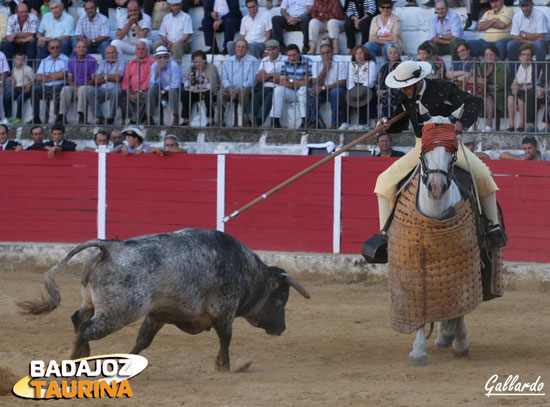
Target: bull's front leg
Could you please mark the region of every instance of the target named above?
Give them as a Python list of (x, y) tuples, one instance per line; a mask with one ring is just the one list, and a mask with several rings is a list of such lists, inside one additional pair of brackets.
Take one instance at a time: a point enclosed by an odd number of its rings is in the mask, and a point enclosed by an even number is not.
[(230, 370), (229, 347), (231, 341), (232, 333), (232, 321), (216, 321), (213, 325), (217, 333), (219, 338), (220, 346), (218, 354), (216, 359), (215, 366), (216, 370), (225, 372)]
[(424, 326), (417, 329), (416, 336), (413, 345), (413, 350), (409, 353), (410, 359), (410, 366), (423, 366), (427, 365), (427, 361), (426, 344)]

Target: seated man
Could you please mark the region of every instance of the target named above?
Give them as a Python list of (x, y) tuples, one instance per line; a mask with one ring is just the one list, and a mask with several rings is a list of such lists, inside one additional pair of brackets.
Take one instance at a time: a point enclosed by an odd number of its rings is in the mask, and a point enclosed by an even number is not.
[(148, 55), (148, 48), (145, 42), (139, 42), (136, 46), (136, 58), (129, 62), (125, 69), (122, 85), (122, 93), (120, 101), (120, 107), (122, 111), (123, 124), (128, 116), (131, 124), (139, 124), (145, 121), (145, 117), (147, 101), (147, 92), (149, 88), (149, 82), (151, 71), (151, 66), (156, 61), (152, 57)]
[(147, 153), (151, 151), (151, 147), (144, 142), (144, 134), (142, 130), (138, 128), (134, 127), (123, 129), (122, 134), (126, 137), (127, 145), (122, 145), (121, 150), (122, 155)]
[[(246, 6), (249, 12), (250, 13), (241, 20), (240, 37), (248, 42), (251, 54), (260, 60), (265, 49), (264, 43), (271, 38), (271, 33), (272, 25), (270, 13), (259, 9), (257, 0), (246, 0)], [(235, 41), (230, 41), (227, 46), (229, 55), (235, 55)]]
[(222, 48), (227, 55), (227, 43), (233, 40), (235, 35), (239, 30), (242, 17), (243, 17), (239, 7), (239, 0), (204, 0), (204, 17), (202, 21), (202, 27), (204, 34), (205, 45), (211, 47), (206, 53), (208, 54), (215, 53), (219, 53), (220, 50), (218, 44), (214, 45), (214, 33), (224, 31), (224, 39)]
[(33, 144), (26, 148), (26, 150), (45, 150), (45, 144), (43, 140), (43, 132), (42, 127), (38, 126), (33, 126), (31, 129), (31, 137), (33, 141)]
[(61, 53), (61, 42), (58, 40), (51, 40), (48, 44), (50, 55), (41, 62), (37, 71), (32, 99), (34, 115), (33, 122), (38, 124), (42, 123), (40, 116), (40, 100), (43, 99), (48, 102), (46, 109), (45, 123), (48, 121), (49, 103), (53, 98), (54, 102), (54, 112), (56, 116), (59, 111), (59, 103), (61, 90), (65, 83), (65, 75), (68, 61), (68, 57)]
[(492, 0), (490, 3), (492, 9), (485, 12), (479, 22), (478, 31), (484, 31), (484, 39), (469, 40), (468, 42), (472, 50), (473, 55), (479, 57), (484, 57), (484, 50), (490, 45), (495, 45), (499, 52), (499, 56), (501, 60), (505, 60), (506, 56), (506, 46), (511, 37), (512, 20), (514, 13), (512, 9), (504, 5), (504, 0)]
[(2, 45), (2, 49), (10, 63), (16, 53), (21, 52), (27, 56), (27, 60), (30, 65), (36, 57), (36, 35), (39, 24), (38, 18), (33, 14), (28, 12), (28, 6), (24, 3), (18, 3), (15, 14), (9, 17), (6, 35), (6, 38)]
[[(124, 61), (119, 60), (117, 49), (113, 45), (109, 45), (106, 49), (106, 59), (99, 63), (97, 71), (92, 77), (93, 86), (86, 87), (86, 94), (87, 100), (93, 115), (97, 118), (97, 124), (101, 125), (106, 124), (110, 125), (114, 124), (114, 118), (116, 114), (116, 110), (121, 97), (122, 87), (122, 81), (126, 64)], [(103, 103), (107, 102), (106, 112), (106, 121), (102, 108)]]
[(84, 42), (87, 48), (89, 53), (100, 53), (104, 59), (105, 57), (105, 48), (110, 44), (109, 27), (109, 22), (107, 17), (97, 12), (97, 7), (95, 1), (89, 0), (85, 2), (84, 7), (86, 15), (79, 18), (75, 31), (76, 40)]
[(312, 73), (312, 61), (308, 58), (301, 55), (298, 46), (294, 44), (290, 44), (287, 48), (287, 60), (281, 70), (279, 77), (279, 86), (275, 87), (273, 96), (272, 121), (272, 126), (276, 128), (281, 128), (280, 119), (282, 115), (283, 108), (285, 103), (298, 102), (298, 112), (302, 120), (302, 125), (305, 129), (306, 108), (307, 98), (307, 88), (310, 84)]
[(348, 74), (348, 63), (338, 63), (333, 60), (334, 54), (331, 45), (323, 44), (320, 49), (322, 61), (314, 64), (312, 86), (310, 90), (310, 96), (308, 99), (308, 111), (310, 119), (309, 128), (318, 128), (318, 106), (322, 103), (329, 101), (331, 106), (331, 120), (330, 129), (336, 129), (343, 120), (343, 115), (345, 114), (344, 103), (344, 97), (346, 93), (346, 81)]
[(56, 153), (60, 151), (76, 151), (76, 145), (73, 141), (64, 139), (65, 127), (61, 124), (54, 124), (51, 129), (51, 133), (52, 139), (44, 144), (44, 149), (48, 151), (47, 156), (52, 159)]
[(78, 124), (85, 124), (86, 120), (85, 116), (87, 111), (86, 96), (87, 90), (87, 86), (93, 86), (94, 82), (92, 77), (95, 73), (97, 69), (97, 62), (94, 57), (87, 54), (87, 49), (84, 41), (78, 41), (75, 46), (75, 55), (69, 59), (67, 66), (67, 85), (63, 87), (60, 99), (60, 114), (57, 116), (56, 123), (63, 123), (69, 110), (75, 94), (78, 102), (77, 107), (77, 112), (79, 117)]
[[(401, 93), (396, 102), (395, 116), (406, 110), (407, 116), (391, 125), (385, 124), (385, 130), (394, 133), (403, 131), (411, 123), (417, 138), (415, 148), (393, 164), (379, 176), (376, 183), (375, 192), (378, 196), (380, 223), (383, 237), (370, 239), (370, 246), (375, 244), (381, 249), (383, 245), (385, 227), (395, 204), (398, 183), (418, 164), (422, 143), (422, 130), (424, 121), (428, 119), (424, 109), (432, 116), (450, 117), (455, 112), (462, 108), (462, 113), (455, 123), (455, 133), (461, 133), (477, 120), (483, 109), (483, 100), (459, 89), (454, 83), (446, 80), (425, 79), (432, 69), (429, 63), (423, 62), (405, 61), (387, 76), (385, 83), (390, 88), (401, 89)], [(469, 150), (458, 148), (456, 165), (467, 171), (471, 169), (475, 178), (483, 212), (491, 224), (487, 237), (489, 251), (505, 246), (507, 238), (499, 223), (495, 192), (499, 189), (491, 176), (489, 168)], [(378, 261), (375, 257), (366, 261)], [(381, 123), (387, 123), (386, 119), (382, 118)]]
[(163, 102), (160, 115), (162, 116), (166, 101), (169, 103), (173, 117), (171, 126), (175, 127), (179, 125), (178, 115), (179, 109), (179, 90), (181, 82), (181, 72), (178, 62), (169, 60), (171, 54), (166, 47), (161, 45), (157, 49), (155, 56), (156, 61), (152, 64), (150, 76), (147, 119), (148, 124), (153, 124), (153, 118), (159, 103), (159, 98)]
[(193, 33), (192, 21), (190, 15), (182, 11), (182, 0), (168, 0), (171, 12), (164, 17), (160, 26), (159, 33), (161, 38), (160, 42), (155, 43), (154, 47), (155, 51), (160, 45), (164, 45), (172, 54), (172, 58), (179, 63), (182, 59), (183, 54), (187, 54), (191, 52), (191, 37)]
[(379, 157), (401, 157), (405, 155), (402, 151), (394, 150), (392, 147), (392, 138), (390, 133), (386, 132), (382, 132), (377, 135), (377, 145), (380, 151), (374, 156)]
[(452, 55), (452, 60), (458, 60), (455, 50), (457, 42), (464, 39), (464, 34), (460, 17), (456, 12), (449, 10), (449, 8), (447, 0), (437, 0), (435, 4), (435, 11), (436, 15), (432, 17), (432, 20), (428, 37), (432, 42), (436, 43), (438, 51), (438, 55)]
[(270, 40), (265, 43), (268, 55), (261, 60), (256, 76), (257, 89), (254, 94), (253, 100), (248, 109), (249, 119), (253, 126), (264, 123), (272, 107), (272, 103), (273, 93), (275, 88), (279, 82), (279, 75), (286, 59), (280, 52), (279, 44), (277, 40)]
[(49, 4), (51, 11), (43, 16), (39, 26), (37, 35), (38, 41), (37, 59), (45, 59), (49, 53), (49, 42), (55, 39), (60, 42), (62, 52), (67, 56), (71, 55), (72, 51), (72, 42), (71, 38), (74, 34), (74, 18), (63, 10), (63, 6), (60, 0), (50, 0)]
[(164, 144), (162, 148), (152, 148), (149, 153), (154, 153), (158, 154), (162, 156), (172, 154), (184, 154), (188, 151), (179, 147), (178, 138), (174, 135), (167, 135), (164, 140)]
[[(509, 63), (508, 66), (513, 78), (517, 68), (517, 63), (520, 59), (519, 54), (520, 47), (525, 44), (532, 44), (535, 50), (535, 54), (537, 62), (545, 62), (547, 43), (545, 39), (548, 32), (548, 20), (545, 14), (541, 11), (534, 8), (532, 0), (520, 0), (519, 4), (521, 12), (515, 14), (512, 21), (511, 35), (513, 39), (507, 43), (507, 55)], [(542, 64), (537, 64), (537, 73), (542, 69)]]
[(303, 42), (302, 53), (307, 53), (309, 50), (309, 23), (311, 20), (311, 9), (314, 3), (314, 0), (282, 0), (280, 11), (281, 15), (272, 17), (272, 37), (280, 43), (284, 47), (285, 45), (283, 36), (284, 30), (291, 31), (301, 31), (303, 35)]
[(116, 47), (120, 58), (130, 57), (136, 55), (136, 47), (138, 43), (145, 41), (147, 48), (151, 47), (150, 35), (152, 28), (151, 17), (146, 14), (141, 12), (138, 2), (134, 0), (130, 0), (127, 5), (127, 15), (119, 21), (119, 25), (116, 34), (116, 39), (110, 43)]
[(9, 139), (8, 130), (9, 132), (8, 126), (4, 124), (0, 124), (0, 151), (4, 151), (11, 150), (20, 151), (23, 149), (19, 142), (12, 140)]
[[(246, 40), (240, 39), (236, 45), (236, 55), (226, 58), (223, 66), (222, 85), (222, 89), (218, 92), (217, 103), (217, 107), (219, 124), (223, 125), (224, 113), (224, 104), (233, 101), (241, 104), (243, 116), (242, 119), (243, 126), (249, 125), (247, 120), (244, 116), (252, 95), (255, 75), (257, 68), (258, 60), (248, 53), (248, 44)], [(238, 126), (235, 121), (234, 126)], [(235, 114), (237, 109), (235, 105)]]
[(523, 154), (513, 154), (506, 152), (501, 153), (500, 159), (509, 160), (518, 160), (541, 161), (550, 161), (550, 158), (544, 155), (539, 151), (538, 146), (538, 142), (534, 136), (525, 136), (522, 141), (522, 148), (524, 152)]

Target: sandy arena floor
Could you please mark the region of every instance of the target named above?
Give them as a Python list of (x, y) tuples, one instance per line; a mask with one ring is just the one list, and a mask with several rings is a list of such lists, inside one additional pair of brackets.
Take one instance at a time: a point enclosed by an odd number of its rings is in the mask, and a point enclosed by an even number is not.
[[(240, 357), (254, 361), (245, 373), (217, 373), (213, 368), (218, 346), (216, 334), (212, 331), (193, 336), (184, 333), (171, 326), (164, 326), (151, 346), (141, 354), (149, 359), (149, 368), (130, 382), (135, 398), (90, 400), (78, 404), (108, 406), (115, 404), (149, 406), (418, 406), (550, 406), (550, 293), (541, 286), (508, 290), (503, 298), (483, 304), (467, 318), (471, 351), (470, 358), (454, 359), (450, 350), (433, 350), (433, 337), (429, 342), (427, 367), (413, 368), (408, 366), (408, 353), (412, 346), (413, 336), (396, 333), (389, 328), (389, 301), (386, 285), (378, 283), (352, 282), (347, 283), (304, 280), (304, 284), (313, 296), (309, 301), (292, 292), (287, 308), (287, 331), (280, 337), (271, 337), (241, 319), (235, 321), (230, 352), (234, 367)], [(37, 298), (42, 289), (42, 273), (21, 272), (0, 272), (0, 366), (19, 379), (28, 373), (28, 364), (32, 359), (59, 360), (69, 357), (74, 334), (70, 317), (80, 302), (79, 276), (67, 272), (56, 275), (62, 297), (61, 306), (54, 313), (42, 317), (20, 316), (14, 301)], [(484, 388), (487, 381), (495, 373), (503, 380), (509, 375), (519, 375), (521, 382), (533, 382), (540, 375), (546, 397), (486, 397)], [(134, 343), (141, 321), (92, 344), (92, 354), (121, 353), (129, 351)], [(9, 395), (0, 397), (0, 406), (37, 405)], [(47, 404), (76, 405), (76, 400)]]

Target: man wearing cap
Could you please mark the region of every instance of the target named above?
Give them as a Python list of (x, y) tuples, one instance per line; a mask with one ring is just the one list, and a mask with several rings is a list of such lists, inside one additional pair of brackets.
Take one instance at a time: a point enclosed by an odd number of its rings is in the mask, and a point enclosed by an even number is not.
[(138, 43), (143, 42), (150, 48), (151, 46), (150, 36), (152, 29), (151, 16), (141, 12), (139, 3), (135, 0), (131, 0), (126, 4), (127, 14), (119, 20), (119, 25), (115, 35), (116, 39), (111, 42), (117, 49), (120, 58), (129, 57), (136, 55), (136, 47)]
[(272, 120), (272, 126), (279, 129), (281, 126), (280, 120), (285, 103), (298, 102), (297, 110), (302, 120), (302, 125), (305, 129), (306, 122), (308, 85), (310, 85), (312, 74), (312, 61), (307, 57), (301, 55), (298, 46), (294, 44), (290, 44), (287, 48), (287, 60), (281, 69), (279, 77), (279, 86), (275, 87), (273, 99)]
[(261, 60), (256, 75), (257, 89), (253, 95), (252, 102), (249, 106), (248, 111), (248, 117), (254, 127), (257, 124), (262, 124), (271, 110), (274, 89), (277, 85), (279, 81), (279, 75), (286, 59), (280, 52), (279, 44), (277, 40), (270, 40), (265, 43), (268, 55)]
[(156, 60), (148, 55), (148, 48), (145, 42), (139, 42), (136, 46), (136, 58), (129, 62), (125, 69), (122, 85), (122, 93), (120, 101), (120, 106), (122, 113), (123, 123), (127, 116), (133, 124), (140, 124), (145, 118), (147, 99), (147, 92), (149, 88), (149, 84), (151, 72), (151, 67)]
[(338, 63), (333, 60), (334, 53), (331, 45), (327, 44), (323, 44), (320, 49), (322, 61), (314, 63), (312, 71), (313, 75), (312, 85), (308, 102), (308, 112), (310, 120), (309, 128), (318, 128), (317, 118), (318, 118), (317, 108), (321, 103), (330, 102), (331, 108), (331, 120), (330, 129), (336, 129), (342, 121), (345, 111), (342, 107), (344, 106), (344, 96), (346, 92), (346, 81), (348, 73), (348, 63)]
[[(459, 134), (476, 122), (483, 109), (483, 100), (460, 89), (451, 81), (436, 79), (424, 79), (432, 70), (431, 64), (425, 62), (405, 61), (387, 76), (385, 82), (388, 87), (402, 90), (395, 100), (396, 107), (395, 116), (406, 110), (408, 116), (390, 126), (386, 124), (384, 129), (392, 134), (406, 130), (410, 121), (416, 136), (416, 147), (393, 164), (378, 177), (374, 193), (378, 195), (380, 223), (382, 229), (390, 216), (396, 199), (397, 184), (418, 164), (422, 145), (422, 132), (423, 122), (434, 116), (450, 117), (456, 111), (463, 109), (455, 123), (455, 132)], [(482, 208), (485, 215), (492, 224), (487, 237), (492, 250), (506, 245), (506, 237), (499, 223), (495, 193), (498, 189), (487, 166), (470, 151), (458, 148), (456, 165), (467, 171), (471, 168), (476, 182)], [(382, 118), (381, 122), (386, 123), (388, 119)]]
[(387, 132), (383, 132), (377, 135), (377, 145), (380, 151), (374, 156), (379, 157), (401, 157), (405, 155), (402, 151), (394, 150), (392, 147), (392, 139), (391, 135)]
[[(118, 58), (118, 51), (113, 45), (109, 45), (105, 50), (106, 59), (99, 62), (97, 72), (92, 77), (93, 86), (88, 86), (86, 90), (86, 95), (89, 106), (93, 116), (97, 117), (97, 124), (101, 125), (105, 124), (112, 125), (114, 121), (116, 110), (121, 97), (122, 87), (122, 81), (126, 63)], [(103, 112), (102, 105), (107, 102), (106, 112), (105, 117)]]
[(464, 35), (462, 27), (462, 23), (459, 15), (455, 12), (450, 10), (446, 0), (437, 0), (435, 4), (435, 11), (436, 15), (432, 17), (431, 27), (428, 36), (430, 40), (437, 44), (438, 51), (437, 55), (447, 55), (451, 54), (454, 60), (458, 60), (455, 50), (458, 42), (464, 39)]
[(107, 17), (97, 12), (97, 7), (95, 1), (89, 0), (84, 3), (84, 8), (86, 15), (79, 18), (76, 26), (75, 33), (76, 39), (85, 43), (89, 53), (100, 53), (105, 60), (105, 48), (110, 44), (109, 27), (109, 22)]
[(549, 161), (550, 159), (546, 156), (541, 153), (538, 148), (538, 142), (534, 136), (525, 136), (522, 141), (522, 148), (524, 152), (523, 154), (512, 154), (507, 152), (503, 152), (500, 156), (500, 159), (509, 160), (517, 160), (540, 161)]
[(307, 53), (309, 50), (309, 24), (311, 20), (311, 10), (315, 0), (282, 0), (280, 11), (281, 15), (272, 17), (273, 34), (273, 38), (277, 40), (284, 48), (284, 40), (283, 36), (284, 30), (291, 31), (301, 31), (303, 35), (303, 44), (302, 53)]
[(120, 151), (122, 155), (146, 153), (150, 152), (151, 148), (150, 146), (144, 143), (144, 134), (141, 129), (134, 127), (123, 129), (122, 133), (126, 138), (127, 145), (122, 145)]
[[(242, 108), (242, 112), (244, 116), (252, 95), (254, 83), (255, 74), (257, 70), (258, 60), (253, 56), (248, 53), (248, 43), (243, 39), (239, 39), (236, 44), (236, 54), (225, 59), (222, 80), (222, 89), (218, 92), (217, 105), (219, 124), (223, 124), (224, 112), (224, 104), (231, 101), (235, 102), (235, 111), (237, 110), (236, 103), (240, 103)], [(243, 117), (242, 120), (243, 126), (247, 126), (248, 122), (247, 118)]]
[(501, 60), (505, 60), (506, 56), (506, 46), (509, 40), (512, 38), (510, 34), (512, 26), (512, 21), (514, 14), (512, 9), (504, 5), (504, 0), (491, 0), (490, 2), (492, 9), (485, 12), (479, 22), (478, 31), (484, 31), (484, 39), (469, 40), (468, 43), (472, 50), (472, 54), (479, 57), (483, 56), (485, 48), (490, 45), (495, 45), (499, 52), (499, 56)]
[[(515, 14), (512, 21), (511, 35), (513, 39), (507, 43), (507, 53), (508, 61), (512, 61), (508, 65), (513, 77), (516, 70), (517, 61), (519, 61), (519, 48), (524, 44), (528, 43), (533, 45), (535, 49), (535, 54), (537, 62), (544, 62), (546, 57), (546, 42), (545, 37), (548, 32), (548, 21), (546, 15), (538, 9), (534, 9), (532, 0), (520, 0), (519, 4), (521, 12)], [(538, 72), (542, 67), (542, 63), (538, 65)]]
[(171, 53), (174, 60), (180, 62), (184, 53), (191, 53), (191, 37), (193, 33), (192, 21), (190, 15), (182, 11), (182, 0), (168, 0), (168, 2), (171, 12), (163, 18), (159, 31), (161, 42), (156, 42), (154, 46), (155, 51), (160, 45), (164, 45)]
[[(166, 47), (162, 45), (157, 48), (155, 55), (156, 61), (152, 64), (149, 85), (148, 110), (147, 108), (148, 123), (153, 124), (153, 117), (158, 106), (160, 97), (165, 104), (168, 101), (173, 115), (172, 126), (179, 126), (178, 118), (179, 106), (179, 89), (181, 81), (181, 71), (178, 63), (170, 59), (170, 53)], [(163, 109), (161, 109), (161, 115), (163, 115)]]
[[(246, 4), (249, 14), (242, 19), (240, 29), (240, 38), (246, 40), (249, 45), (250, 53), (255, 57), (260, 59), (265, 49), (264, 43), (270, 39), (272, 27), (270, 13), (266, 11), (260, 10), (258, 5), (257, 0), (247, 0)], [(230, 41), (227, 45), (229, 55), (235, 55), (235, 41)]]

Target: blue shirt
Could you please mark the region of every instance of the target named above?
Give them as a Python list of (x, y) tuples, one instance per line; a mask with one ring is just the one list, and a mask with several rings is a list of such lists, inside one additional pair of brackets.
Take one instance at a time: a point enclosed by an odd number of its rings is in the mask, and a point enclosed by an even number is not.
[(59, 20), (55, 19), (54, 15), (50, 12), (43, 16), (39, 26), (38, 32), (46, 37), (50, 37), (55, 38), (66, 35), (70, 36), (74, 35), (74, 18), (66, 12), (63, 12)]
[(301, 62), (297, 64), (287, 61), (285, 63), (281, 70), (280, 74), (296, 80), (302, 80), (306, 76), (312, 76), (312, 61), (307, 57), (301, 55)]
[[(66, 71), (69, 58), (65, 54), (60, 54), (56, 60), (54, 61), (51, 55), (48, 55), (48, 57), (42, 60), (37, 71), (37, 75), (41, 74), (44, 75), (44, 74), (60, 72), (62, 70)], [(45, 82), (43, 86), (52, 86), (57, 85), (64, 84), (65, 80), (55, 80), (57, 81)]]
[(177, 62), (173, 61), (168, 61), (168, 64), (160, 72), (159, 78), (155, 80), (155, 76), (157, 68), (158, 61), (153, 63), (150, 74), (149, 88), (154, 88), (159, 86), (164, 90), (175, 89), (179, 88), (181, 81), (181, 71), (179, 66)]
[(118, 73), (121, 77), (120, 81), (118, 83), (112, 82), (108, 82), (100, 85), (101, 88), (108, 89), (114, 89), (116, 88), (121, 89), (122, 85), (122, 77), (124, 75), (124, 71), (126, 66), (126, 62), (118, 60), (111, 64), (107, 60), (103, 60), (98, 63), (98, 69), (96, 74), (101, 75), (106, 75), (104, 74), (110, 75)]
[(254, 84), (255, 76), (259, 62), (255, 57), (247, 53), (239, 62), (236, 55), (234, 55), (226, 59), (223, 66), (222, 84), (223, 88), (251, 88)]
[(454, 11), (448, 10), (443, 22), (442, 24), (438, 15), (433, 16), (430, 29), (428, 36), (430, 40), (439, 35), (446, 35), (451, 34), (457, 38), (464, 39), (464, 34), (463, 32), (461, 20), (458, 14)]

